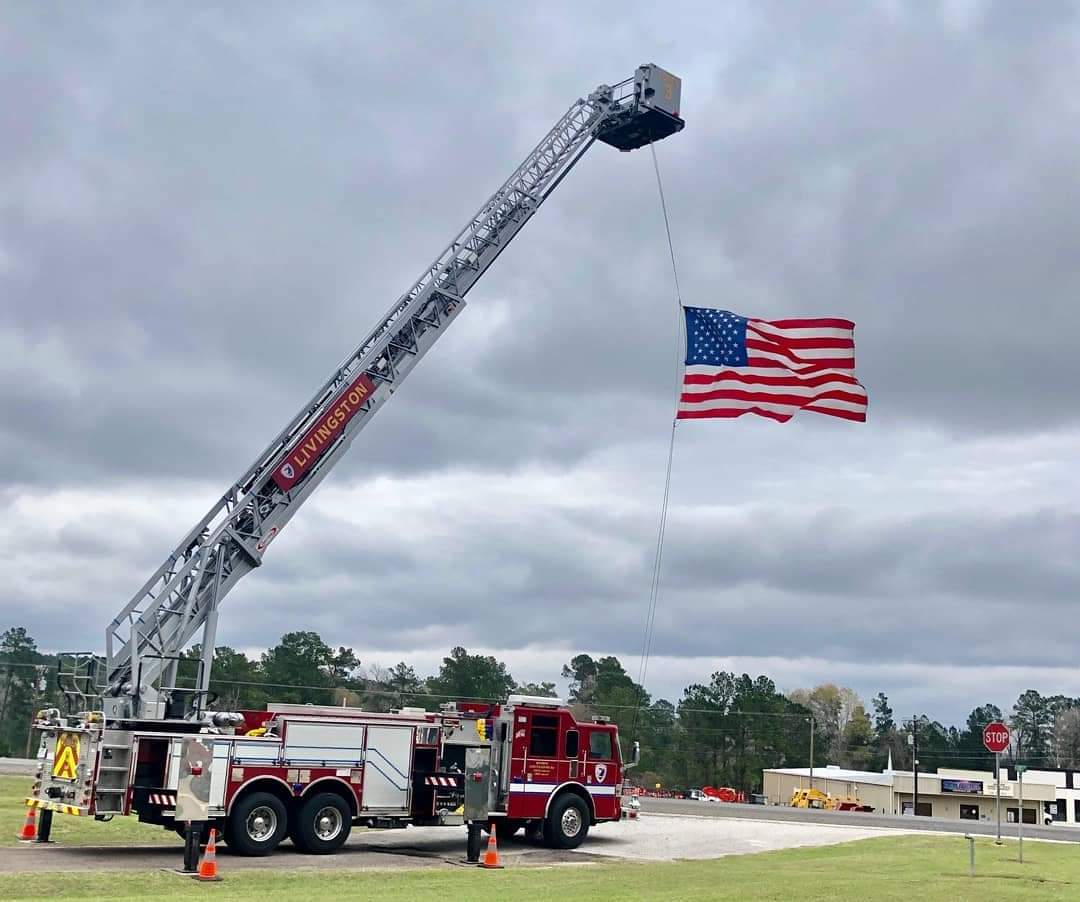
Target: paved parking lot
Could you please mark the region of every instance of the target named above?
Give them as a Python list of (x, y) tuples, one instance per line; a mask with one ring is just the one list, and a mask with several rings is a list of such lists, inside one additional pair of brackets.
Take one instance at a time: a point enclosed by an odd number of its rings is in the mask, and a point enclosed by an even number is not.
[[(641, 801), (643, 812), (752, 820), (763, 820), (779, 822), (878, 828), (911, 832), (920, 831), (961, 834), (996, 835), (995, 820), (966, 821), (869, 813), (798, 809), (785, 806), (769, 806), (646, 798)], [(1024, 838), (1053, 840), (1063, 842), (1080, 842), (1080, 829), (1074, 826), (1059, 823), (1049, 826), (1023, 825)], [(1002, 823), (1002, 837), (1013, 837), (1017, 836), (1018, 824)]]
[(634, 822), (599, 826), (596, 830), (596, 844), (592, 843), (594, 836), (590, 834), (588, 852), (597, 855), (642, 860), (702, 859), (796, 847), (825, 845), (879, 836), (897, 835), (903, 831), (865, 827), (795, 823), (645, 813)]

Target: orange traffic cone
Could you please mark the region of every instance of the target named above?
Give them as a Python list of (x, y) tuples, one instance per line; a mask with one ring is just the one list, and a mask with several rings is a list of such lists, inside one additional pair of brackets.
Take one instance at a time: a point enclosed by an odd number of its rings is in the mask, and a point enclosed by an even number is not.
[(222, 880), (217, 874), (216, 855), (216, 830), (212, 828), (210, 832), (208, 841), (197, 871), (196, 879), (201, 882), (214, 882)]
[(37, 837), (36, 820), (35, 808), (28, 807), (24, 824), (18, 836), (19, 840), (25, 842), (35, 841)]
[(488, 845), (484, 855), (478, 866), (487, 869), (501, 869), (504, 867), (500, 861), (497, 848), (495, 823), (490, 824)]

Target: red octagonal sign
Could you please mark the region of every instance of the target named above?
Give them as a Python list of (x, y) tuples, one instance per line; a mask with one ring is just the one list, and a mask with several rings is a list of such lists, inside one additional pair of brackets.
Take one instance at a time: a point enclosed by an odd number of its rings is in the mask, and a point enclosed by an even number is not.
[(999, 721), (995, 721), (985, 726), (983, 730), (983, 742), (985, 747), (991, 752), (996, 753), (1000, 753), (1004, 751), (1008, 748), (1010, 741), (1010, 732), (1007, 725)]

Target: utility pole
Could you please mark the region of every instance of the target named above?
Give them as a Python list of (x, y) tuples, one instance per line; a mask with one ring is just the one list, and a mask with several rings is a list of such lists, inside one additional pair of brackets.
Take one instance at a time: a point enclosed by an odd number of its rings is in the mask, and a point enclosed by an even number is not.
[(25, 757), (28, 758), (32, 757), (33, 747), (33, 742), (35, 738), (35, 731), (33, 726), (41, 699), (47, 688), (47, 665), (35, 665), (35, 673), (30, 687), (31, 695), (31, 711), (30, 722), (28, 730)]
[(918, 774), (918, 722), (917, 715), (913, 715), (912, 722), (913, 769), (913, 816), (918, 816), (919, 793)]
[(813, 789), (813, 775), (814, 753), (814, 742), (815, 722), (812, 715), (809, 719), (810, 738), (809, 736), (809, 774), (810, 788)]

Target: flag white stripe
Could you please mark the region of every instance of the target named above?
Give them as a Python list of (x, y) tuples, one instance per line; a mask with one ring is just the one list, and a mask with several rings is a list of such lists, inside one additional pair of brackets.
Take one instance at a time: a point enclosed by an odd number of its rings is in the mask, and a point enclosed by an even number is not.
[(799, 328), (779, 329), (767, 323), (750, 321), (747, 325), (749, 330), (756, 331), (763, 335), (781, 339), (818, 339), (816, 338), (854, 340), (854, 330), (837, 328)]

